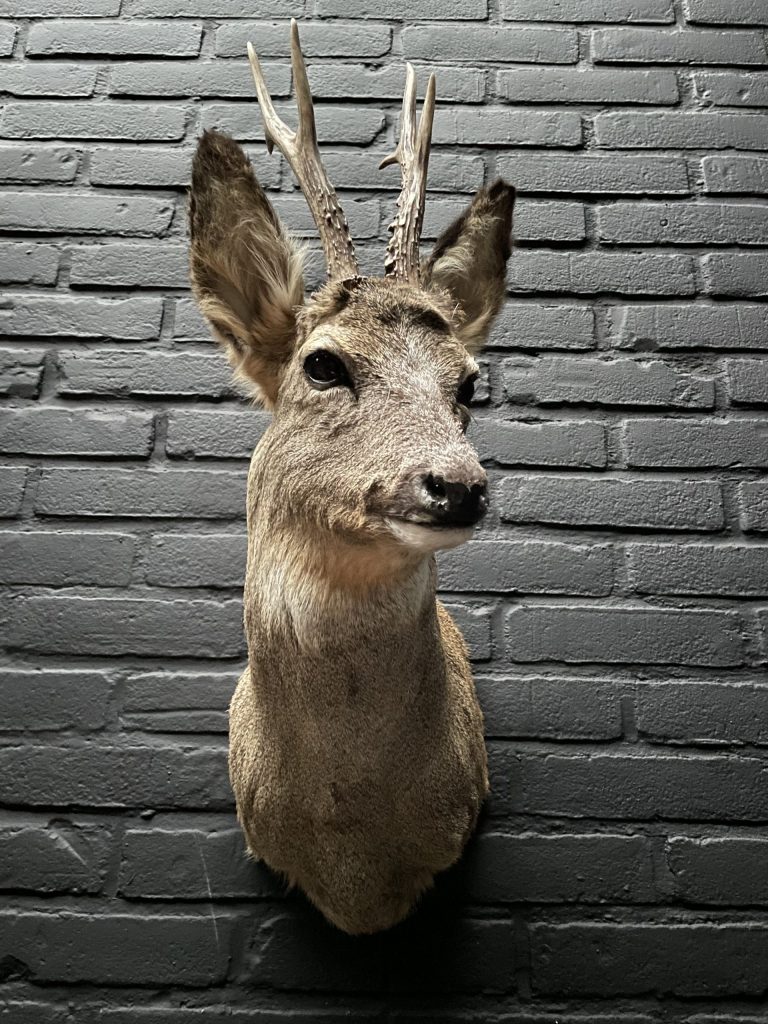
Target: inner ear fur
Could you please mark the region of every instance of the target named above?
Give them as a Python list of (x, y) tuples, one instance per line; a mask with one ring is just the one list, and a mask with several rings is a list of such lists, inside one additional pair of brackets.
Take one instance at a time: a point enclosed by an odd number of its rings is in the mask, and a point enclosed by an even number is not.
[(431, 286), (447, 291), (458, 307), (457, 314), (458, 319), (457, 334), (471, 352), (477, 351), (485, 342), (492, 322), (501, 307), (505, 293), (506, 264), (511, 252), (511, 231), (515, 189), (499, 178), (492, 185), (479, 191), (466, 211), (443, 232), (423, 268), (423, 279)]
[(304, 293), (301, 255), (291, 242), (259, 183), (242, 148), (226, 135), (208, 130), (200, 139), (193, 162), (191, 191), (189, 196), (190, 276), (197, 302), (218, 340), (224, 344), (238, 375), (255, 384), (266, 405), (274, 405), (283, 370), (291, 354), (295, 340), (298, 307), (302, 306)]

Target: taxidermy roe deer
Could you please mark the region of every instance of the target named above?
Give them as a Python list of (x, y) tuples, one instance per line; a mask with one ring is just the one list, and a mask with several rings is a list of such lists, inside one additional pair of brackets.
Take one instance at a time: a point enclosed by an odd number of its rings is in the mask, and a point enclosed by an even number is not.
[(489, 788), (481, 717), (462, 636), (436, 597), (435, 551), (465, 542), (487, 508), (486, 476), (464, 435), (477, 367), (472, 355), (481, 346), (503, 299), (514, 191), (502, 181), (479, 191), (465, 213), (444, 233), (424, 263), (418, 258), (435, 92), (432, 75), (417, 129), (414, 69), (408, 66), (399, 145), (382, 163), (400, 163), (403, 181), (382, 278), (361, 277), (345, 218), (319, 157), (310, 90), (294, 21), (290, 41), (300, 127), (294, 134), (274, 112), (258, 60), (248, 45), (269, 150), (276, 144), (295, 173), (316, 222), (326, 256), (328, 280), (305, 305), (301, 260), (237, 144), (223, 134), (206, 132), (195, 155), (189, 211), (192, 285), (202, 311), (236, 367), (275, 415), (252, 457), (248, 481), (248, 555), (244, 603), (249, 665), (239, 681), (230, 710), (230, 777), (250, 853), (300, 887), (330, 921), (348, 933), (374, 933), (400, 922), (438, 873), (458, 860)]

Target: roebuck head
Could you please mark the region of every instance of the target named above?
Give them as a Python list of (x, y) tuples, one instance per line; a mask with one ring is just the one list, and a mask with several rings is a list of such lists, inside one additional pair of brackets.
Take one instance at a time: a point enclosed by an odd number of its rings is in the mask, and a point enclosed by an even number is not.
[(269, 150), (276, 144), (297, 176), (317, 225), (328, 266), (328, 282), (305, 304), (301, 258), (256, 180), (243, 150), (227, 136), (210, 131), (201, 138), (194, 163), (190, 207), (192, 283), (200, 306), (242, 378), (247, 378), (275, 417), (261, 445), (260, 486), (285, 517), (356, 542), (370, 542), (419, 554), (466, 540), (487, 506), (486, 476), (465, 436), (477, 366), (474, 359), (503, 300), (514, 192), (503, 180), (479, 192), (463, 215), (442, 235), (428, 259), (418, 257), (435, 94), (432, 75), (418, 127), (416, 121), (415, 74), (408, 65), (399, 146), (381, 163), (400, 163), (403, 181), (382, 278), (360, 277), (347, 223), (319, 156), (311, 97), (296, 24), (292, 23), (292, 60), (300, 124), (295, 134), (275, 114), (256, 55), (248, 48)]

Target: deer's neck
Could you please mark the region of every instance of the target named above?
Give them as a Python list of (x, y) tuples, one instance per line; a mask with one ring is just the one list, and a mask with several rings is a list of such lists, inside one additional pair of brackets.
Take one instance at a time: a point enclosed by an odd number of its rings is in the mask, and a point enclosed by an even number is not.
[(404, 706), (428, 685), (440, 684), (444, 671), (435, 599), (436, 570), (433, 557), (414, 557), (387, 548), (386, 552), (324, 536), (310, 537), (286, 527), (260, 530), (258, 521), (251, 528), (246, 593), (246, 623), (252, 674), (264, 697), (328, 709), (354, 706), (369, 714), (376, 708), (391, 714), (395, 706)]

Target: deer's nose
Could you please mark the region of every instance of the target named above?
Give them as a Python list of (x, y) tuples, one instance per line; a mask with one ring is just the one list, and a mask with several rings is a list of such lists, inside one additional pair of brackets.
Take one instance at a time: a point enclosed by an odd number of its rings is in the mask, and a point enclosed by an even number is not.
[(472, 526), (484, 516), (488, 506), (487, 485), (485, 481), (468, 484), (457, 480), (450, 480), (441, 475), (427, 474), (421, 482), (423, 508), (432, 516), (437, 525), (450, 526)]

